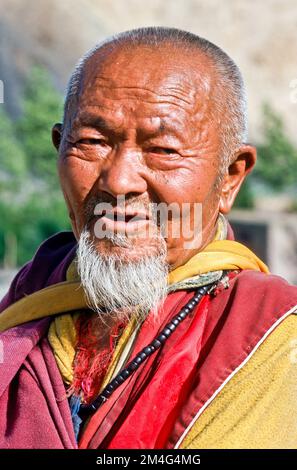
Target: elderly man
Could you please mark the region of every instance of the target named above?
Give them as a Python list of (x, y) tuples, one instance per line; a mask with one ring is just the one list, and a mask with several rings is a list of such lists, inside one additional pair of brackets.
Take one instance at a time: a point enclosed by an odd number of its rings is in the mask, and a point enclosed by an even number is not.
[(296, 353), (297, 321), (297, 289), (278, 277), (269, 274), (266, 266), (248, 249), (234, 240), (232, 229), (224, 217), (230, 210), (242, 183), (255, 164), (257, 150), (246, 142), (246, 105), (242, 78), (236, 65), (221, 49), (206, 40), (189, 33), (169, 28), (145, 28), (121, 34), (97, 46), (80, 61), (71, 78), (66, 99), (63, 124), (56, 124), (52, 131), (53, 142), (59, 153), (58, 170), (74, 233), (59, 233), (43, 243), (32, 260), (19, 271), (1, 305), (0, 323), (3, 358), (0, 368), (0, 447), (25, 448), (172, 448), (297, 447)]

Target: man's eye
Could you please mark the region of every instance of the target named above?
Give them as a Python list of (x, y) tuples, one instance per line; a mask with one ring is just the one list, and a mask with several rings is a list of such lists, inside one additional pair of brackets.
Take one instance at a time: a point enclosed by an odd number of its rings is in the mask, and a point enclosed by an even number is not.
[(106, 142), (102, 139), (96, 138), (91, 138), (87, 139), (81, 139), (77, 141), (77, 144), (90, 145), (104, 145), (105, 143)]
[(177, 153), (176, 150), (175, 150), (171, 148), (155, 147), (153, 147), (149, 149), (150, 153), (152, 153), (164, 155), (176, 154)]

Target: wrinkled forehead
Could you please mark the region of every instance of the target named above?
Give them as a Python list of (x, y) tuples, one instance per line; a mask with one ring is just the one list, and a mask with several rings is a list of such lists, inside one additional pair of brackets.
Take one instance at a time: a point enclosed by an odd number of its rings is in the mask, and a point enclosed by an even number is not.
[(208, 101), (213, 89), (213, 79), (210, 60), (201, 53), (177, 49), (172, 52), (168, 46), (163, 45), (159, 49), (155, 47), (141, 46), (130, 48), (119, 47), (111, 51), (105, 48), (96, 52), (87, 62), (83, 72), (79, 98), (80, 104), (99, 90), (108, 98), (110, 92), (115, 99), (122, 97), (124, 92), (127, 99), (140, 98), (154, 102), (155, 96), (165, 96), (174, 103), (182, 105), (190, 111), (191, 107), (195, 111), (197, 103)]

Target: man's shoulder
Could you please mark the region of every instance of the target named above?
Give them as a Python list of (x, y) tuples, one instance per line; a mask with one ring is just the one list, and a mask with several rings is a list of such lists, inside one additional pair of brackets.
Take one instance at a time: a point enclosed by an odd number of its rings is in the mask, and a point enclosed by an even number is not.
[[(290, 284), (282, 277), (250, 270), (244, 270), (229, 279), (229, 286), (223, 286), (211, 303), (212, 323), (209, 328), (212, 329), (218, 322), (222, 322), (222, 332), (224, 331), (227, 338), (235, 334), (239, 340), (241, 334), (243, 338), (250, 337), (249, 343), (256, 342), (278, 322), (297, 309), (297, 287)], [(225, 317), (228, 321), (222, 321)]]
[(37, 255), (42, 254), (48, 252), (52, 253), (62, 249), (64, 247), (71, 245), (73, 246), (76, 242), (75, 236), (72, 231), (62, 231), (54, 234), (48, 238), (43, 241), (37, 249), (33, 258), (34, 259)]
[(28, 263), (29, 269), (34, 275), (36, 274), (41, 277), (40, 281), (45, 284), (44, 287), (61, 281), (65, 279), (66, 271), (75, 254), (76, 248), (76, 240), (72, 231), (63, 231), (55, 234), (44, 241), (42, 243), (38, 248), (32, 260)]
[(32, 259), (20, 269), (11, 283), (9, 291), (0, 303), (0, 311), (4, 310), (7, 306), (23, 297), (43, 288), (48, 286), (65, 280), (66, 271), (75, 254), (76, 242), (73, 232), (69, 231), (64, 231), (55, 234), (43, 242), (38, 248)]
[(267, 274), (262, 272), (250, 270), (244, 270), (231, 280), (230, 285), (236, 290), (240, 291), (240, 293), (250, 296), (250, 300), (258, 298), (259, 302), (269, 298), (276, 300), (277, 299), (288, 299), (292, 298), (297, 305), (297, 286), (289, 283), (287, 280), (280, 276), (273, 274)]

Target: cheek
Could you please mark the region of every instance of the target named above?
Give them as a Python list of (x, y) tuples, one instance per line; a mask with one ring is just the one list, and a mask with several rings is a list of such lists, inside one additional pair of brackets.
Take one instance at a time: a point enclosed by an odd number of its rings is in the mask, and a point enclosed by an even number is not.
[(190, 203), (198, 202), (203, 204), (207, 202), (212, 193), (217, 193), (214, 189), (217, 176), (217, 169), (210, 165), (200, 165), (199, 169), (192, 170), (191, 168), (185, 168), (161, 174), (154, 182), (154, 187), (161, 201), (169, 204), (174, 202), (180, 204), (187, 202)]
[(59, 161), (58, 168), (61, 184), (64, 194), (66, 194), (69, 200), (74, 204), (84, 200), (92, 188), (98, 177), (99, 171), (95, 162), (89, 162), (81, 160), (75, 157), (67, 157)]
[[(199, 168), (195, 167), (195, 169), (185, 168), (162, 175), (159, 180), (159, 187), (156, 182), (154, 187), (159, 189), (158, 194), (159, 200), (167, 204), (178, 205), (179, 209), (176, 216), (171, 218), (168, 223), (169, 237), (168, 243), (170, 247), (179, 245), (184, 236), (174, 240), (173, 233), (184, 233), (187, 239), (186, 232), (194, 230), (199, 232), (204, 227), (213, 221), (216, 217), (218, 207), (219, 199), (218, 191), (215, 185), (217, 178), (217, 167), (209, 162), (201, 162)], [(185, 229), (185, 232), (181, 232), (181, 226)]]

